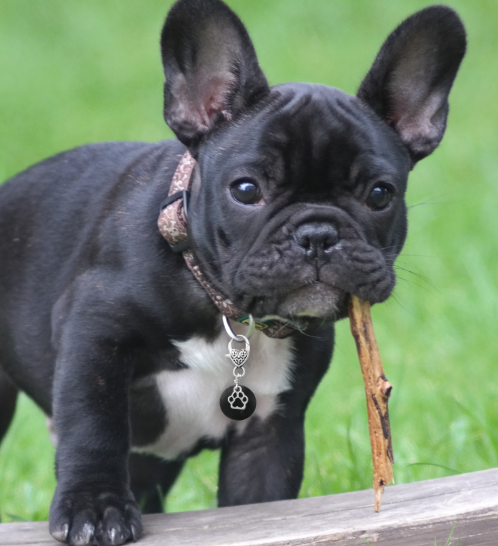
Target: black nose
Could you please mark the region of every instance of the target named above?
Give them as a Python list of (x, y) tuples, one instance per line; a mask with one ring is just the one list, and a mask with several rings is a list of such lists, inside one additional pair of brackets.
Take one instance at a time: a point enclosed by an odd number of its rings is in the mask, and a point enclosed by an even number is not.
[(311, 259), (323, 259), (326, 255), (339, 241), (339, 235), (335, 227), (329, 223), (317, 222), (303, 224), (298, 227), (294, 235), (295, 240), (301, 247), (305, 249), (306, 256)]

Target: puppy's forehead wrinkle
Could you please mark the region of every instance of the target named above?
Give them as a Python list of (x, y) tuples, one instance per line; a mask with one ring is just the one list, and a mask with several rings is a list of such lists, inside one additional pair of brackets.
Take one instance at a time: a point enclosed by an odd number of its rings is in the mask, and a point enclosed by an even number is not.
[[(371, 115), (360, 107), (360, 101), (355, 97), (335, 88), (315, 84), (285, 84), (278, 87), (282, 97), (279, 110), (274, 115), (266, 116), (268, 130), (273, 125), (285, 124), (287, 129), (297, 129), (302, 128), (302, 123), (307, 124), (315, 131), (322, 127), (325, 134), (340, 128), (358, 131), (361, 125), (366, 123), (369, 127), (361, 127), (362, 131), (366, 133), (370, 132), (372, 123)], [(283, 92), (281, 91), (289, 85), (291, 87)], [(293, 122), (300, 123), (299, 128)]]
[(283, 116), (288, 117), (292, 117), (297, 115), (311, 103), (313, 99), (313, 93), (300, 94), (292, 93), (286, 94), (284, 93), (279, 96), (279, 100), (275, 100), (273, 104), (275, 108), (274, 116), (278, 117)]
[[(390, 154), (391, 145), (402, 146), (399, 137), (388, 127), (381, 123), (375, 113), (363, 105), (359, 99), (334, 88), (309, 84), (284, 84), (272, 88), (271, 97), (269, 101), (218, 134), (203, 152), (202, 169), (225, 184), (241, 176), (253, 176), (272, 191), (292, 189), (309, 189), (313, 191), (330, 191), (335, 185), (350, 186), (352, 167), (356, 165), (358, 155), (369, 152), (372, 160), (383, 158), (385, 166), (391, 171), (408, 170), (401, 163), (397, 154)], [(223, 160), (228, 153), (230, 160)]]
[[(390, 129), (382, 125), (372, 112), (362, 107), (360, 101), (356, 98), (333, 88), (321, 86), (291, 84), (290, 87), (280, 85), (283, 105), (278, 114), (267, 116), (265, 130), (262, 134), (258, 148), (259, 155), (269, 164), (275, 186), (296, 187), (329, 186), (338, 182), (345, 183), (349, 182), (351, 174), (351, 164), (355, 164), (357, 155), (370, 151), (372, 157), (385, 155), (386, 165), (391, 161), (391, 157), (385, 153), (387, 142), (396, 138)], [(399, 162), (394, 161), (396, 170), (400, 167)]]
[(394, 165), (386, 158), (377, 154), (371, 150), (367, 150), (357, 155), (353, 161), (350, 168), (349, 174), (345, 182), (350, 186), (354, 186), (361, 184), (363, 177), (368, 181), (373, 178), (380, 177), (385, 181), (390, 180), (399, 183), (404, 187), (406, 184), (406, 176), (409, 168), (403, 170)]

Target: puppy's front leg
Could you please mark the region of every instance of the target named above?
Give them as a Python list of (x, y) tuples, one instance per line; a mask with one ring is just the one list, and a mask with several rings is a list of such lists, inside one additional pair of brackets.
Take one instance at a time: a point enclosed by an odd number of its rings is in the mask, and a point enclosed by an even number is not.
[(263, 421), (257, 418), (253, 418), (242, 433), (234, 433), (223, 448), (221, 458), (218, 497), (219, 506), (229, 506), (296, 498), (302, 482), (304, 462), (304, 418), (290, 417), (275, 414)]
[[(127, 465), (130, 437), (128, 407), (128, 391), (131, 372), (131, 364), (119, 340), (123, 336), (114, 318), (102, 313), (101, 315), (70, 317), (61, 330), (54, 383), (54, 417), (58, 438), (56, 469), (58, 483), (50, 511), (50, 533), (58, 540), (74, 545), (120, 545), (130, 539), (138, 539), (142, 530), (140, 513), (130, 489)], [(96, 302), (92, 302), (86, 307), (91, 308)]]

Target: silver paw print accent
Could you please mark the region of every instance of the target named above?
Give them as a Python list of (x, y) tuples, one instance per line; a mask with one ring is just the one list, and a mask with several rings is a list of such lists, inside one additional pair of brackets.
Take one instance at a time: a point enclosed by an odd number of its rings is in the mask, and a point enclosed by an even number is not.
[(241, 386), (236, 384), (232, 393), (228, 398), (228, 400), (232, 409), (243, 410), (246, 408), (249, 399), (244, 393)]

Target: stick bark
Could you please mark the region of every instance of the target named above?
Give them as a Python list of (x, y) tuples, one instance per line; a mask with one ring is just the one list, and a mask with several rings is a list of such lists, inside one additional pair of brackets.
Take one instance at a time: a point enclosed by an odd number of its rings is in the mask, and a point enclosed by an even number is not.
[(388, 408), (388, 402), (392, 387), (385, 376), (373, 328), (369, 303), (351, 295), (349, 312), (351, 331), (355, 340), (365, 386), (368, 420), (373, 462), (375, 501), (375, 511), (379, 512), (381, 503), (381, 496), (384, 490), (384, 486), (393, 481), (392, 465), (394, 462)]

